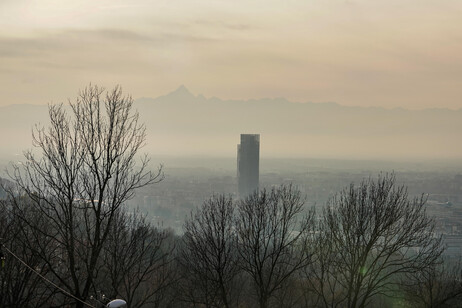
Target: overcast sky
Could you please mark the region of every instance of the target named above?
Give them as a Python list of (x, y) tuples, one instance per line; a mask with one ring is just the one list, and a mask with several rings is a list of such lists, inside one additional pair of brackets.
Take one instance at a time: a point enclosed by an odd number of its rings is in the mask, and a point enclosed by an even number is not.
[(78, 90), (91, 82), (110, 87), (118, 83), (135, 97), (155, 97), (166, 94), (184, 83), (193, 93), (229, 99), (272, 97), (284, 97), (294, 101), (335, 102), (344, 105), (398, 107), (417, 109), (433, 107), (462, 108), (462, 1), (458, 0), (245, 0), (208, 0), (108, 0), (0, 0), (0, 63), (1, 105), (21, 103), (44, 104), (75, 97)]

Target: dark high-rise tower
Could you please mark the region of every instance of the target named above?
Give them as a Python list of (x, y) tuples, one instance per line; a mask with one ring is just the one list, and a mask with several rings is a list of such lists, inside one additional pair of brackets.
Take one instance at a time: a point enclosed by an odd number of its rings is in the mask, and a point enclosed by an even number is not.
[(240, 143), (237, 147), (237, 172), (239, 196), (242, 198), (247, 196), (259, 188), (259, 170), (260, 134), (240, 134)]

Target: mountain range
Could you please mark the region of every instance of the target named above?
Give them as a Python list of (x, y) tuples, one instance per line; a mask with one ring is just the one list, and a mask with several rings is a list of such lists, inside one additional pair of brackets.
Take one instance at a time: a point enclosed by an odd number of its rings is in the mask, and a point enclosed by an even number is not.
[[(462, 110), (436, 109), (408, 110), (399, 108), (391, 109), (372, 107), (348, 107), (333, 103), (303, 103), (291, 102), (283, 98), (272, 98), (241, 100), (223, 100), (215, 97), (207, 98), (202, 95), (194, 95), (183, 85), (166, 95), (155, 98), (140, 98), (135, 100), (135, 108), (139, 111), (141, 119), (146, 125), (148, 135), (145, 150), (154, 155), (171, 155), (234, 156), (240, 133), (259, 133), (261, 137), (261, 156), (290, 157), (307, 157), (375, 159), (411, 159), (415, 158), (438, 159), (455, 159), (462, 158), (462, 147), (460, 143), (462, 128)], [(20, 153), (22, 149), (31, 148), (31, 130), (35, 122), (47, 123), (47, 105), (25, 105), (0, 106), (0, 140), (2, 147), (0, 154)]]

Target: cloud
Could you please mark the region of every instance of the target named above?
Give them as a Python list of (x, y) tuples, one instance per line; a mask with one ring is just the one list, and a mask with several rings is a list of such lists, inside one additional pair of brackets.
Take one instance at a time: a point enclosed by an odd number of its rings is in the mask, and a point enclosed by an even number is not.
[(76, 40), (84, 40), (93, 39), (108, 42), (112, 41), (116, 43), (125, 41), (127, 42), (141, 44), (156, 44), (160, 45), (174, 41), (206, 42), (212, 42), (218, 40), (210, 37), (185, 33), (172, 32), (168, 31), (157, 32), (155, 31), (147, 34), (137, 31), (133, 31), (121, 29), (111, 29), (80, 30), (67, 30), (60, 34), (60, 38), (70, 37)]
[(153, 41), (152, 37), (139, 33), (139, 32), (122, 29), (112, 29), (108, 28), (106, 29), (82, 30), (78, 30), (72, 29), (64, 31), (60, 36), (62, 37), (71, 36), (80, 39), (87, 37), (92, 37), (98, 39), (106, 40), (125, 41), (148, 42)]
[(256, 25), (251, 25), (247, 23), (238, 23), (226, 22), (221, 20), (203, 19), (199, 19), (192, 22), (195, 24), (201, 26), (211, 27), (218, 28), (222, 28), (231, 30), (244, 31), (248, 31), (257, 29)]
[(169, 32), (168, 31), (157, 33), (144, 34), (139, 32), (121, 29), (108, 29), (100, 29), (84, 30), (70, 29), (52, 32), (42, 32), (26, 38), (12, 37), (0, 37), (0, 58), (39, 58), (45, 56), (51, 56), (57, 54), (64, 57), (64, 52), (105, 50), (106, 53), (115, 51), (110, 47), (115, 47), (130, 43), (134, 49), (141, 47), (162, 47), (170, 43), (180, 42), (207, 43), (219, 41), (221, 39), (204, 36), (185, 33)]
[(0, 58), (16, 58), (31, 57), (35, 57), (48, 51), (59, 47), (59, 43), (55, 40), (48, 38), (10, 38), (0, 37)]

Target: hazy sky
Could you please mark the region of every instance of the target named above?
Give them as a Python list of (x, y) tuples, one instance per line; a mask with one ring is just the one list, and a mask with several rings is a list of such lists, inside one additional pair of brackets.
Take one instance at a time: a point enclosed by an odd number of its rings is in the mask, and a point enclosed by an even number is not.
[(286, 97), (291, 100), (320, 102), (333, 101), (343, 105), (398, 107), (417, 109), (432, 107), (462, 108), (462, 1), (458, 0), (250, 0), (245, 1), (235, 0), (148, 0), (0, 0), (0, 62), (1, 106), (16, 103), (46, 104), (75, 97), (78, 89), (91, 82), (111, 87), (120, 84), (135, 97), (154, 97), (166, 94), (184, 83), (193, 93), (224, 98)]

